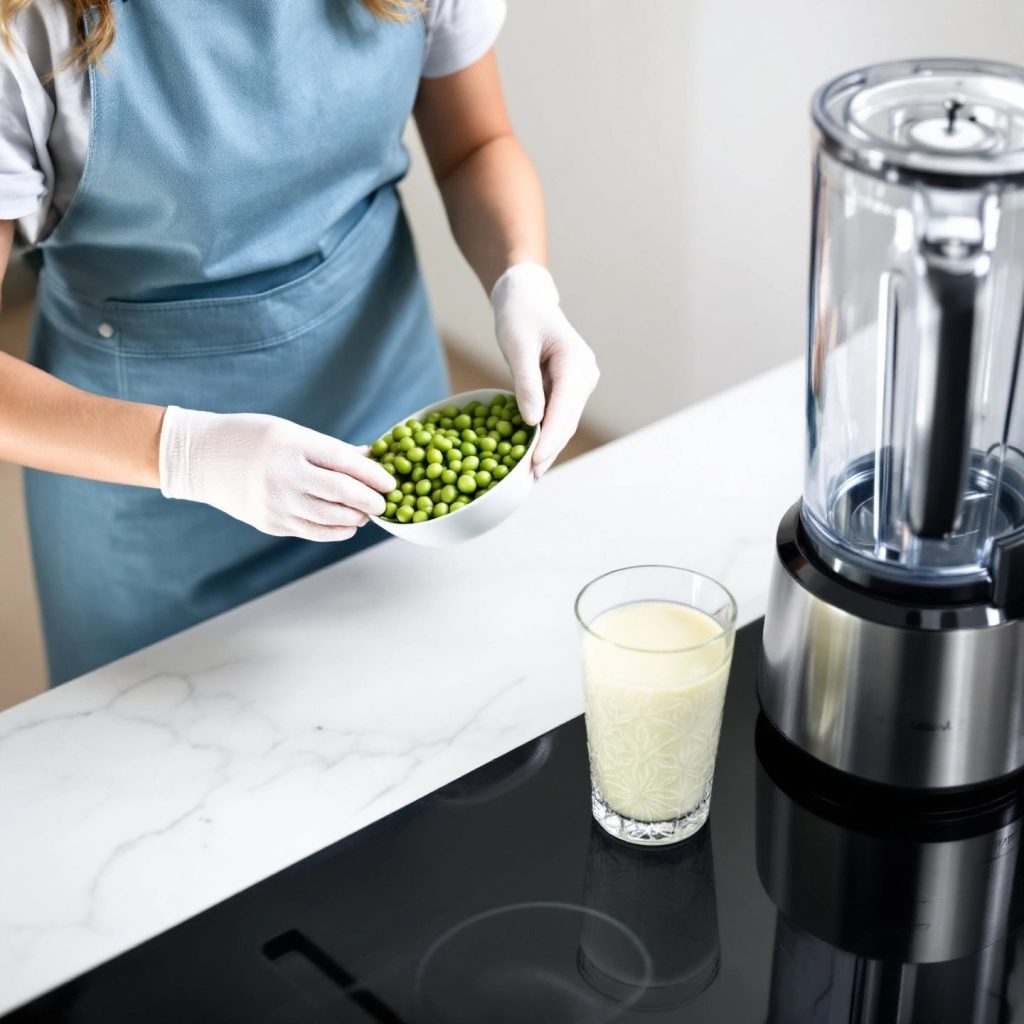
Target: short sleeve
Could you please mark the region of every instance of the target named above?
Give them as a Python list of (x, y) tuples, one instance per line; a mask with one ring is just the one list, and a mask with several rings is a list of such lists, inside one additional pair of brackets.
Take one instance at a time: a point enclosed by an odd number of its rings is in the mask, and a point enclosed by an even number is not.
[(426, 52), (422, 76), (429, 78), (437, 78), (452, 74), (468, 67), (485, 55), (494, 45), (506, 17), (506, 0), (428, 0), (425, 15), (427, 31)]
[(36, 146), (30, 126), (29, 117), (13, 67), (9, 56), (0, 56), (0, 220), (19, 220), (40, 211), (47, 190), (45, 173), (38, 163)]

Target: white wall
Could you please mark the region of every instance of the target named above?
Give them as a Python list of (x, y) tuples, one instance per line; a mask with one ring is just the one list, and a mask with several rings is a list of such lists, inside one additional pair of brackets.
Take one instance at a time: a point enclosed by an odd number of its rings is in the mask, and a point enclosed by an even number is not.
[[(809, 218), (810, 94), (825, 79), (860, 64), (913, 55), (978, 55), (1024, 63), (1024, 6), (1017, 0), (639, 0), (509, 0), (509, 19), (498, 46), (513, 121), (545, 181), (551, 224), (551, 263), (569, 315), (598, 351), (604, 374), (589, 417), (595, 427), (614, 433), (634, 428), (797, 355), (803, 351)], [(485, 299), (451, 243), (423, 160), (418, 151), (406, 192), (439, 323), (452, 340), (489, 358), (500, 371)]]

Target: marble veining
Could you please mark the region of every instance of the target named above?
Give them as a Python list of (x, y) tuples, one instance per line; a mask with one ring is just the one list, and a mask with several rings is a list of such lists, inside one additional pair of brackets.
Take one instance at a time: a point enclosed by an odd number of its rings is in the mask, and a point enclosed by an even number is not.
[(763, 614), (776, 522), (801, 490), (803, 369), (794, 362), (552, 471), (517, 515), (492, 534), (457, 549), (431, 550), (391, 541), (0, 714), (0, 1014), (390, 813), (581, 712), (582, 693), (572, 601), (582, 584), (599, 573), (626, 564), (663, 562), (687, 565), (720, 578), (737, 597), (742, 623)]

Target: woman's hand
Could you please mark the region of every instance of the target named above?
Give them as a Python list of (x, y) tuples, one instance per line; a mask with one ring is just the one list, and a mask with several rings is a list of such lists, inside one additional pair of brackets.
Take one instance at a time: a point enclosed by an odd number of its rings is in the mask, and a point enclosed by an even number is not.
[(494, 53), (489, 52), (471, 66), (447, 77), (422, 80), (415, 110), (417, 126), (441, 192), (456, 241), (490, 296), (495, 311), (497, 340), (514, 375), (516, 395), (525, 422), (543, 424), (533, 462), (535, 476), (542, 475), (575, 432), (584, 407), (599, 378), (594, 355), (560, 310), (557, 290), (546, 268), (546, 225), (542, 192), (534, 168), (513, 133), (504, 101)]
[(370, 514), (381, 515), (385, 507), (384, 493), (396, 488), (395, 479), (357, 447), (278, 417), (259, 414), (219, 414), (186, 410), (171, 405), (164, 415), (160, 437), (160, 488), (165, 497), (204, 502), (268, 534), (276, 536), (293, 536), (315, 541), (341, 541), (350, 539)]
[(551, 275), (544, 267), (534, 263), (520, 263), (505, 271), (492, 288), (491, 299), (494, 308), (497, 340), (512, 372), (517, 400), (523, 419), (530, 425), (542, 423), (541, 435), (533, 460), (534, 473), (539, 479), (575, 433), (585, 406), (599, 379), (599, 372), (593, 351), (569, 322), (559, 306), (559, 296)]

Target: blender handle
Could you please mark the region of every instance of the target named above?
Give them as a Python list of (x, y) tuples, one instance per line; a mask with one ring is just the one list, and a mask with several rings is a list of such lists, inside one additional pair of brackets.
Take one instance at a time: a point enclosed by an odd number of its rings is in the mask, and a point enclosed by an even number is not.
[(976, 258), (962, 261), (927, 260), (926, 282), (937, 313), (934, 332), (923, 332), (920, 339), (918, 384), (907, 460), (908, 516), (911, 529), (918, 537), (940, 539), (954, 530), (960, 517), (970, 452), (970, 388), (975, 310), (978, 283)]

